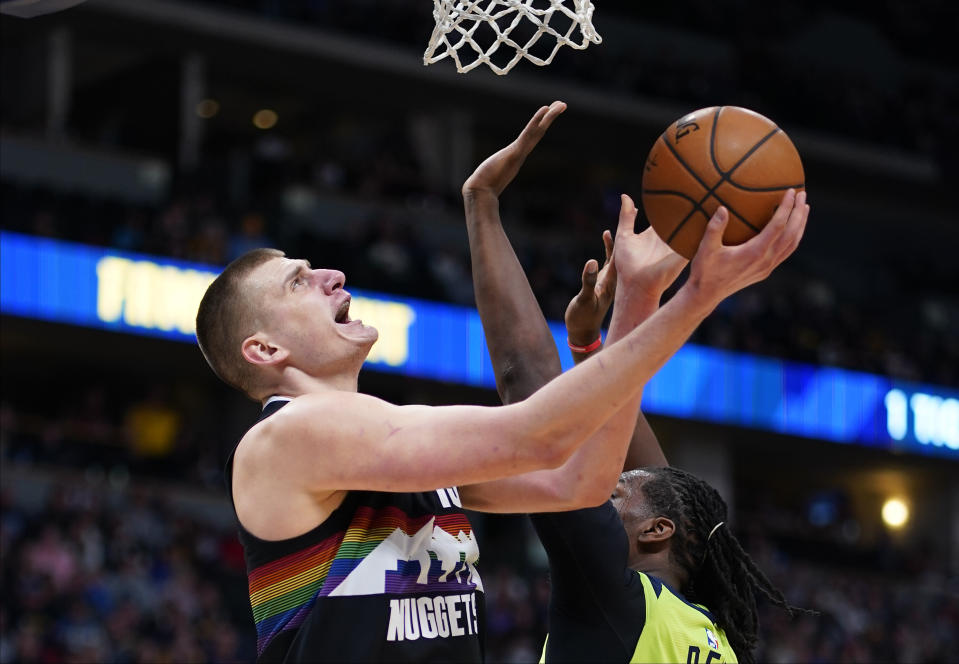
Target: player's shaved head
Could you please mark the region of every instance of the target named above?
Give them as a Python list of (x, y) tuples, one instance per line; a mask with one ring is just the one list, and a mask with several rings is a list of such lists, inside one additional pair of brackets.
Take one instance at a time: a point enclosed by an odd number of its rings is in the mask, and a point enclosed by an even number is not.
[(248, 252), (231, 262), (217, 278), (210, 284), (199, 305), (196, 321), (196, 333), (200, 349), (211, 368), (225, 382), (251, 396), (253, 385), (253, 367), (242, 357), (241, 348), (243, 340), (256, 331), (252, 328), (256, 321), (258, 304), (255, 291), (245, 287), (245, 280), (255, 269), (272, 259), (283, 257), (284, 253), (276, 249), (260, 248)]

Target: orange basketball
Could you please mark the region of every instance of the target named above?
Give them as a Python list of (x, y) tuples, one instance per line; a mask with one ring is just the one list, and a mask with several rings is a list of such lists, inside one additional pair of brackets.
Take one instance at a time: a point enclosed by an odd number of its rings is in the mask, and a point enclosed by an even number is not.
[(789, 137), (769, 119), (748, 109), (731, 106), (706, 108), (687, 114), (668, 127), (652, 147), (646, 162), (642, 185), (642, 202), (649, 222), (659, 235), (677, 252), (687, 258), (693, 258), (710, 217), (721, 204), (728, 209), (730, 217), (723, 239), (725, 244), (740, 244), (755, 236), (768, 222), (786, 190), (791, 187), (798, 191), (804, 188), (804, 172), (799, 154)]

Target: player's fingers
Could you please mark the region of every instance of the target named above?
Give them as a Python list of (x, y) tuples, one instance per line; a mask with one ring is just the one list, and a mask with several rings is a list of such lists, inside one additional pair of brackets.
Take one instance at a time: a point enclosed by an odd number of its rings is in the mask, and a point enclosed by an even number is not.
[(786, 256), (791, 255), (798, 246), (805, 231), (811, 207), (806, 203), (802, 209), (801, 219), (791, 237), (791, 240), (786, 253)]
[(803, 234), (808, 217), (809, 207), (805, 202), (805, 192), (801, 192), (795, 197), (794, 205), (784, 226), (782, 231), (771, 246), (760, 263), (764, 268), (761, 273), (763, 278), (767, 277), (773, 270), (790, 256), (796, 249)]
[(534, 114), (520, 133), (514, 144), (527, 151), (536, 145), (541, 136), (545, 133), (545, 129), (540, 129), (540, 125), (543, 119), (549, 111), (549, 106), (541, 106)]
[(714, 213), (707, 224), (704, 234), (700, 242), (700, 247), (710, 248), (714, 249), (722, 246), (722, 239), (724, 232), (729, 220), (729, 214), (727, 210), (724, 206), (720, 206)]
[(611, 242), (607, 247), (607, 257), (600, 273), (601, 279), (597, 281), (599, 290), (615, 290), (615, 286), (617, 279), (617, 270), (614, 249), (614, 244)]
[(805, 196), (802, 192), (797, 198), (797, 203), (791, 215), (784, 232), (782, 242), (776, 257), (776, 265), (782, 262), (796, 250), (805, 230), (810, 210), (810, 206), (805, 203)]
[(776, 243), (785, 229), (788, 221), (796, 205), (796, 191), (791, 188), (785, 192), (781, 201), (770, 220), (757, 237), (769, 247)]
[(589, 259), (585, 265), (582, 275), (582, 287), (581, 294), (591, 293), (594, 291), (597, 279), (598, 271), (598, 262), (594, 259)]
[(556, 118), (566, 110), (567, 106), (563, 101), (553, 101), (547, 108), (547, 110), (539, 122), (539, 126), (544, 130), (548, 128)]
[(605, 251), (605, 261), (607, 265), (611, 262), (613, 254), (613, 248), (614, 244), (612, 234), (609, 230), (604, 230), (603, 235), (603, 240)]
[(807, 203), (807, 193), (803, 191), (797, 194), (795, 203), (786, 226), (786, 233), (788, 240), (786, 243), (787, 246), (798, 242), (806, 223), (810, 209)]
[(750, 263), (757, 273), (766, 277), (785, 257), (782, 253), (785, 246), (788, 242), (788, 237), (786, 233), (787, 225), (797, 205), (795, 189), (790, 188), (785, 192), (781, 201), (770, 220), (759, 234), (740, 247), (735, 249), (749, 256)]
[(772, 239), (768, 249), (767, 254), (776, 265), (785, 259), (798, 242), (797, 233), (801, 231), (806, 213), (806, 194), (804, 190), (794, 195), (792, 206), (784, 219), (776, 218), (779, 213), (779, 209), (770, 224), (774, 221), (782, 227)]
[(637, 211), (633, 201), (627, 194), (621, 194), (621, 206), (618, 223), (617, 232), (617, 236), (624, 235), (630, 235), (634, 234), (634, 227)]
[(531, 150), (538, 142), (542, 137), (555, 118), (566, 109), (566, 104), (560, 101), (556, 101), (548, 106), (544, 106), (537, 110), (520, 135), (518, 140), (521, 147), (526, 151)]
[(597, 282), (596, 293), (601, 305), (608, 306), (611, 302), (616, 292), (618, 277), (614, 261), (610, 260), (606, 267), (602, 280)]
[(537, 128), (549, 110), (549, 106), (544, 105), (538, 109), (528, 123), (524, 130), (525, 131)]

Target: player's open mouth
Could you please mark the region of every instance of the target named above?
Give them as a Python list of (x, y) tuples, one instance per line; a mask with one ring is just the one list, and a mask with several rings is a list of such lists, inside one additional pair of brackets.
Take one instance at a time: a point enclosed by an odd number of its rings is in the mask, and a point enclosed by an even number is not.
[(348, 297), (340, 306), (335, 316), (334, 321), (338, 324), (345, 324), (351, 322), (349, 315), (349, 309), (351, 300)]

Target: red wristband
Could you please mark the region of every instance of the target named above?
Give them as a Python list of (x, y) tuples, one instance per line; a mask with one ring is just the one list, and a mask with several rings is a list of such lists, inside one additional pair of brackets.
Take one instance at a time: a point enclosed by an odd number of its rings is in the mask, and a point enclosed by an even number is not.
[(567, 341), (569, 347), (572, 352), (582, 354), (589, 353), (599, 348), (602, 344), (602, 337), (601, 335), (593, 342), (586, 346), (582, 346), (574, 345), (568, 338)]

